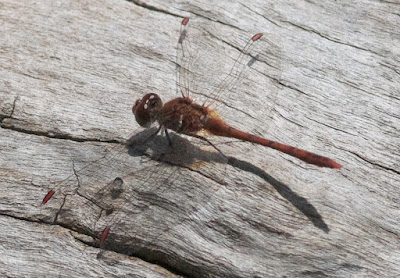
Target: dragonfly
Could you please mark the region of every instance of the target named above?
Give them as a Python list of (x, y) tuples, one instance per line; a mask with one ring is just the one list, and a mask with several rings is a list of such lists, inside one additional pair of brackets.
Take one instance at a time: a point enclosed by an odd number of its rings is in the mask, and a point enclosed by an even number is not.
[[(138, 124), (142, 127), (149, 128), (156, 122), (159, 126), (156, 131), (148, 137), (146, 141), (153, 139), (160, 131), (164, 132), (171, 146), (172, 142), (168, 130), (202, 140), (223, 154), (221, 150), (208, 139), (206, 135), (225, 137), (237, 139), (274, 149), (296, 158), (308, 164), (335, 169), (339, 169), (343, 166), (328, 157), (320, 155), (292, 146), (274, 141), (237, 129), (226, 123), (212, 107), (217, 102), (222, 99), (223, 95), (239, 86), (247, 71), (254, 63), (263, 59), (261, 52), (254, 51), (255, 47), (263, 38), (263, 33), (258, 33), (251, 37), (246, 44), (240, 51), (232, 66), (228, 72), (213, 89), (207, 97), (210, 103), (205, 102), (201, 104), (195, 102), (191, 95), (196, 93), (197, 88), (193, 83), (195, 71), (194, 66), (199, 58), (204, 57), (194, 52), (192, 43), (190, 39), (189, 18), (187, 17), (182, 20), (180, 34), (178, 41), (176, 63), (177, 68), (176, 79), (179, 96), (163, 104), (159, 94), (149, 93), (135, 101), (132, 107), (132, 111)], [(106, 226), (101, 234), (100, 243), (104, 243), (112, 227)], [(46, 204), (53, 196), (56, 191), (53, 187), (42, 200), (42, 205)], [(123, 184), (122, 178), (116, 178), (112, 184)]]
[[(297, 158), (307, 163), (322, 167), (335, 168), (337, 169), (342, 167), (340, 164), (327, 157), (320, 155), (298, 148), (270, 140), (242, 131), (231, 126), (224, 122), (216, 112), (204, 104), (197, 104), (187, 95), (189, 91), (185, 86), (181, 91), (182, 96), (171, 100), (164, 104), (159, 96), (153, 93), (146, 94), (143, 98), (137, 100), (133, 106), (132, 111), (139, 125), (143, 127), (150, 127), (154, 122), (158, 122), (161, 129), (167, 130), (169, 129), (181, 134), (195, 137), (210, 142), (204, 137), (198, 133), (209, 133), (213, 135), (218, 136), (233, 138), (269, 147)], [(262, 37), (263, 33), (256, 33), (250, 40), (241, 52), (240, 56), (237, 60), (237, 64), (241, 64), (240, 62), (248, 49)], [(189, 55), (189, 51), (184, 51), (189, 46), (185, 46), (185, 39), (187, 35), (187, 31), (184, 27), (179, 40), (180, 47), (184, 55)], [(227, 81), (230, 77), (230, 75), (225, 79), (216, 91), (220, 91), (227, 87), (232, 81)], [(182, 22), (182, 26), (186, 26), (189, 22), (189, 18), (184, 18)]]

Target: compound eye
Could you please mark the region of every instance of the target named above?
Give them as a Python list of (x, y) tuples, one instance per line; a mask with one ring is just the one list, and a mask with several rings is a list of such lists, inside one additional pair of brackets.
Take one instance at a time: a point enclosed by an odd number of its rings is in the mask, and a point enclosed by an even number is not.
[(132, 113), (135, 114), (136, 110), (139, 105), (141, 101), (141, 99), (138, 99), (138, 101), (137, 99), (135, 103), (132, 107)]
[(156, 94), (147, 94), (141, 99), (136, 100), (136, 101), (132, 108), (132, 111), (135, 116), (137, 123), (143, 127), (150, 127), (152, 123), (156, 121), (157, 119), (158, 112), (161, 108), (162, 106), (162, 102), (158, 95)]

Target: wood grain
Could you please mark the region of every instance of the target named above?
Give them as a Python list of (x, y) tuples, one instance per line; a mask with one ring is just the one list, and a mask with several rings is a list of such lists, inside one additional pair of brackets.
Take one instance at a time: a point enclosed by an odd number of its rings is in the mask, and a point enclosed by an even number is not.
[[(75, 276), (196, 277), (324, 277), (393, 277), (400, 276), (400, 136), (400, 47), (400, 9), (398, 3), (367, 1), (263, 1), (257, 2), (221, 1), (217, 3), (173, 1), (22, 1), (0, 0), (0, 159), (1, 275), (12, 277)], [(139, 144), (155, 130), (139, 130), (130, 109), (135, 100), (150, 92), (159, 94), (165, 101), (176, 96), (175, 71), (176, 45), (183, 16), (191, 16), (194, 26), (209, 26), (217, 44), (224, 46), (224, 55), (209, 53), (215, 65), (226, 64), (253, 34), (260, 32), (276, 47), (270, 57), (276, 71), (271, 73), (268, 64), (255, 80), (243, 84), (239, 91), (228, 95), (217, 107), (227, 122), (238, 128), (330, 157), (344, 166), (341, 170), (322, 169), (269, 149), (245, 143), (210, 137), (224, 152), (225, 157), (191, 138), (172, 134), (173, 148), (169, 149), (165, 137), (160, 134), (145, 145)], [(46, 191), (63, 181), (62, 185), (47, 205), (40, 205)], [(108, 224), (112, 229), (104, 246), (99, 246), (100, 233)], [(122, 177), (122, 188), (111, 196), (112, 180)], [(119, 143), (131, 138), (134, 146), (126, 149)]]

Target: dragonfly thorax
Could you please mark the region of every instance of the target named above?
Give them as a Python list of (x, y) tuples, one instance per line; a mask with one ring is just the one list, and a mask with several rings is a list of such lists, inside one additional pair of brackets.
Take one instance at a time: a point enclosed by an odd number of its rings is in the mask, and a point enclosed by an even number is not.
[(151, 93), (147, 94), (141, 99), (136, 100), (136, 101), (132, 108), (132, 111), (135, 116), (136, 120), (140, 126), (148, 128), (151, 124), (157, 120), (159, 112), (163, 105), (161, 98), (157, 94)]
[(211, 118), (216, 118), (213, 113), (213, 111), (204, 106), (194, 103), (192, 99), (188, 97), (179, 97), (171, 100), (163, 104), (163, 103), (158, 95), (151, 93), (152, 94), (147, 94), (141, 99), (137, 99), (131, 110), (135, 116), (136, 120), (140, 126), (148, 128), (156, 121), (162, 126), (167, 129), (169, 129), (179, 133), (188, 134), (194, 134), (202, 130), (207, 121)]

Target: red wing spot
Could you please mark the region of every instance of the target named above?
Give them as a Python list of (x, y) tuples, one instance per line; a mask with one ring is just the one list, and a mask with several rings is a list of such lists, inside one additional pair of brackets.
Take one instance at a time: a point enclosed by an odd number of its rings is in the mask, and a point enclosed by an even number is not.
[(54, 194), (55, 192), (54, 190), (50, 190), (43, 199), (42, 204), (42, 205), (47, 203), (51, 198)]
[(182, 20), (182, 25), (186, 26), (189, 21), (189, 19), (190, 18), (186, 17)]
[(262, 33), (259, 33), (257, 34), (252, 37), (252, 41), (255, 41), (261, 38), (263, 35)]
[(106, 239), (107, 236), (110, 230), (110, 227), (105, 227), (105, 229), (104, 229), (101, 237), (100, 244), (103, 244)]

